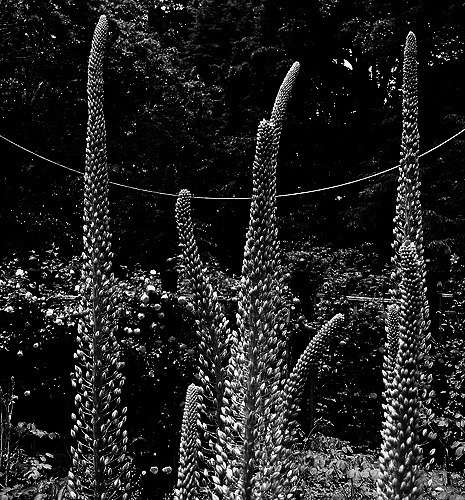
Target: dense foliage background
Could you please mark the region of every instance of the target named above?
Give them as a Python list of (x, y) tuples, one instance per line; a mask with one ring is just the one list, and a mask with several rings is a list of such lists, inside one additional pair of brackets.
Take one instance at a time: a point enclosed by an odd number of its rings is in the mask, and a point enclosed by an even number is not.
[[(255, 137), (258, 121), (269, 114), (278, 87), (291, 63), (298, 59), (301, 68), (283, 129), (278, 170), (278, 192), (283, 193), (314, 189), (353, 180), (395, 166), (400, 154), (402, 51), (406, 33), (412, 29), (418, 37), (421, 151), (426, 151), (465, 127), (465, 3), (457, 1), (424, 1), (332, 0), (279, 2), (275, 0), (109, 0), (81, 2), (70, 0), (0, 0), (0, 134), (34, 152), (83, 172), (85, 151), (87, 61), (93, 29), (100, 13), (108, 14), (111, 24), (105, 79), (108, 155), (112, 181), (173, 194), (186, 187), (198, 196), (249, 197)], [(0, 267), (0, 411), (4, 411), (15, 394), (15, 420), (30, 423), (14, 428), (19, 440), (17, 468), (9, 472), (22, 486), (44, 479), (51, 463), (56, 477), (63, 477), (69, 458), (67, 450), (72, 398), (68, 377), (72, 367), (75, 292), (82, 241), (82, 176), (34, 157), (0, 138), (0, 257), (4, 259)], [(397, 175), (391, 173), (368, 181), (310, 195), (279, 199), (280, 234), (285, 243), (285, 262), (292, 294), (290, 360), (294, 360), (323, 321), (339, 311), (347, 314), (346, 328), (311, 380), (302, 419), (303, 428), (314, 441), (317, 428), (364, 451), (378, 445), (381, 414), (381, 363), (384, 341), (384, 295), (387, 291)], [(192, 376), (196, 345), (188, 289), (177, 290), (174, 254), (178, 253), (174, 216), (174, 197), (155, 195), (113, 186), (110, 193), (115, 266), (121, 302), (118, 333), (127, 363), (127, 392), (131, 445), (141, 484), (151, 491), (166, 492), (173, 481), (184, 391)], [(450, 469), (463, 470), (465, 442), (463, 332), (465, 229), (463, 160), (465, 151), (465, 134), (421, 159), (422, 203), (434, 345), (429, 360), (435, 383), (435, 414), (425, 422), (427, 449)], [(247, 201), (193, 200), (200, 249), (225, 306), (233, 313), (249, 206)], [(318, 475), (373, 480), (373, 465), (340, 442), (328, 463), (311, 462)], [(346, 298), (355, 294), (372, 298), (357, 308)], [(315, 445), (323, 453), (335, 446), (323, 438)], [(449, 304), (439, 303), (441, 291), (453, 293)], [(47, 438), (56, 444), (39, 444)]]
[[(187, 187), (196, 195), (249, 196), (254, 142), (258, 121), (269, 113), (279, 83), (293, 60), (300, 60), (302, 67), (283, 131), (278, 186), (281, 193), (318, 188), (358, 178), (394, 166), (398, 160), (401, 129), (400, 81), (402, 44), (409, 29), (416, 33), (419, 43), (421, 150), (425, 151), (465, 127), (463, 68), (465, 64), (464, 39), (465, 7), (458, 1), (445, 1), (439, 9), (434, 2), (337, 1), (285, 2), (252, 0), (158, 1), (61, 1), (1, 0), (0, 29), (0, 133), (25, 147), (72, 168), (83, 170), (86, 114), (86, 67), (92, 31), (99, 13), (106, 12), (112, 21), (106, 73), (106, 109), (109, 161), (114, 181), (171, 193)], [(80, 251), (81, 177), (36, 158), (0, 139), (1, 171), (1, 205), (2, 255), (55, 243), (72, 255)], [(390, 251), (386, 228), (393, 213), (394, 173), (341, 189), (281, 200), (282, 238), (305, 241), (313, 234), (321, 244), (353, 245), (370, 240), (385, 254)], [(172, 199), (114, 187), (111, 192), (116, 256), (124, 263), (159, 264), (176, 252)], [(441, 240), (445, 252), (463, 254), (464, 184), (462, 170), (464, 139), (463, 135), (421, 160), (427, 244)], [(225, 261), (227, 267), (238, 265), (248, 210), (247, 202), (198, 201), (195, 206), (205, 248)]]

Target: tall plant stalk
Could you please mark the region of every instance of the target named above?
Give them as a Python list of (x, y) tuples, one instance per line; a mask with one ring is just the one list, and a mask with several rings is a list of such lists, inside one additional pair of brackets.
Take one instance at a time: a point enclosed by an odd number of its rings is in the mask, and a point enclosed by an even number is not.
[(108, 26), (105, 16), (101, 16), (95, 29), (89, 60), (87, 93), (88, 101), (88, 112), (86, 158), (84, 182), (84, 247), (80, 291), (80, 317), (78, 325), (77, 348), (75, 355), (75, 370), (71, 381), (75, 390), (76, 414), (71, 415), (74, 422), (71, 434), (76, 440), (76, 445), (72, 447), (73, 464), (68, 481), (71, 498), (100, 500), (125, 499), (129, 496), (126, 490), (129, 464), (126, 453), (127, 436), (124, 427), (126, 409), (121, 406), (121, 393), (124, 381), (119, 349), (115, 336), (116, 325), (115, 316), (117, 301), (111, 269), (111, 241), (108, 193), (108, 170), (106, 158), (106, 137), (103, 106), (103, 63)]
[(407, 37), (404, 52), (403, 81), (403, 127), (399, 179), (394, 227), (393, 287), (391, 293), (395, 304), (388, 308), (387, 337), (383, 368), (384, 390), (384, 415), (378, 486), (378, 499), (383, 500), (416, 500), (420, 494), (419, 484), (422, 453), (420, 442), (420, 423), (421, 391), (425, 378), (422, 372), (422, 360), (426, 347), (425, 334), (428, 327), (428, 307), (426, 296), (422, 219), (420, 200), (418, 111), (416, 37), (411, 31)]
[(394, 219), (394, 239), (393, 243), (394, 255), (392, 260), (394, 269), (394, 285), (391, 293), (394, 299), (399, 297), (399, 289), (401, 277), (401, 269), (399, 252), (402, 245), (407, 240), (414, 243), (417, 253), (423, 298), (423, 311), (424, 323), (422, 329), (426, 332), (428, 328), (428, 304), (426, 298), (426, 285), (425, 281), (426, 273), (424, 258), (422, 214), (420, 198), (419, 159), (418, 101), (417, 51), (416, 36), (410, 31), (406, 39), (404, 51), (403, 76), (403, 91), (402, 112), (403, 120), (402, 137), (397, 195), (396, 212)]

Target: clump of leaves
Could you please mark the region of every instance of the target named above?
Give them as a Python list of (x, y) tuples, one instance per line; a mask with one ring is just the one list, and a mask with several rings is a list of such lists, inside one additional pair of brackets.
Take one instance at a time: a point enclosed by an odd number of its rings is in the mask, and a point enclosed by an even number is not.
[(451, 259), (452, 265), (451, 279), (445, 284), (444, 291), (450, 294), (444, 299), (440, 313), (440, 327), (441, 338), (432, 340), (433, 346), (430, 353), (430, 362), (433, 367), (434, 374), (432, 387), (434, 390), (433, 411), (426, 420), (425, 436), (428, 441), (427, 450), (429, 454), (429, 464), (444, 467), (447, 487), (453, 485), (452, 472), (457, 471), (463, 471), (465, 462), (465, 413), (464, 409), (465, 399), (465, 359), (463, 354), (465, 350), (465, 340), (463, 334), (465, 327), (465, 266), (459, 262)]
[(465, 478), (463, 474), (455, 473), (451, 474), (452, 484), (448, 484), (448, 475), (446, 471), (439, 469), (435, 469), (430, 471), (425, 472), (421, 480), (422, 495), (422, 499), (429, 500), (465, 500)]
[(314, 387), (315, 413), (332, 422), (334, 426), (332, 433), (341, 439), (349, 439), (354, 444), (367, 444), (377, 446), (381, 421), (380, 397), (382, 390), (382, 380), (379, 368), (384, 348), (384, 326), (386, 318), (386, 296), (389, 290), (389, 273), (383, 267), (381, 260), (367, 243), (361, 248), (334, 249), (323, 247), (304, 246), (289, 248), (286, 254), (291, 290), (295, 296), (292, 314), (294, 326), (293, 337), (297, 343), (317, 330), (322, 322), (337, 313), (343, 313), (347, 320), (337, 348), (329, 351), (322, 357), (318, 372), (318, 381)]
[[(55, 440), (59, 438), (57, 433), (40, 430), (34, 423), (21, 422), (13, 424), (13, 410), (19, 398), (15, 393), (15, 387), (14, 378), (8, 382), (8, 388), (4, 390), (0, 385), (0, 500), (8, 500), (14, 498), (38, 498), (37, 495), (56, 496), (63, 495), (65, 484), (61, 477), (63, 474), (52, 453), (39, 451), (41, 447), (39, 441), (46, 440)], [(51, 442), (45, 444), (50, 446)]]
[(304, 447), (299, 456), (301, 468), (305, 471), (301, 485), (302, 498), (306, 500), (362, 500), (375, 498), (376, 484), (378, 472), (377, 456), (373, 454), (356, 452), (349, 443), (333, 437), (328, 437), (318, 432), (308, 436), (304, 443)]

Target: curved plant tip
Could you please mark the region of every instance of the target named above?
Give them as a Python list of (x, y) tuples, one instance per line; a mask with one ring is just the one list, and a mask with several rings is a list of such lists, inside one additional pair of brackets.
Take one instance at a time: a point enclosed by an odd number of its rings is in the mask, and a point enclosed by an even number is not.
[(300, 62), (294, 62), (285, 77), (278, 91), (271, 114), (271, 123), (280, 130), (281, 128), (282, 122), (292, 90), (298, 75), (300, 68)]

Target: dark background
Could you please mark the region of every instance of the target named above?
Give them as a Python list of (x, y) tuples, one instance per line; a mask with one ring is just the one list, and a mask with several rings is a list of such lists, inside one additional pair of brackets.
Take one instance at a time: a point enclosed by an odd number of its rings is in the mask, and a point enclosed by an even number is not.
[[(429, 149), (465, 127), (464, 72), (465, 5), (457, 1), (434, 2), (415, 0), (403, 2), (369, 1), (252, 1), (220, 0), (164, 2), (126, 0), (101, 2), (0, 0), (0, 133), (21, 145), (58, 162), (82, 171), (84, 167), (86, 108), (86, 66), (93, 30), (101, 12), (109, 16), (111, 28), (106, 67), (106, 117), (111, 180), (174, 194), (185, 187), (196, 195), (250, 196), (255, 134), (259, 120), (269, 115), (277, 89), (293, 60), (302, 64), (283, 130), (278, 175), (278, 193), (317, 188), (356, 179), (394, 166), (399, 158), (401, 127), (401, 73), (403, 44), (409, 30), (415, 31), (418, 41), (421, 152)], [(36, 158), (0, 139), (0, 204), (1, 256), (48, 248), (53, 241), (64, 255), (75, 255), (81, 252), (82, 177)], [(390, 254), (391, 228), (395, 196), (395, 172), (338, 190), (278, 200), (282, 239), (347, 246), (371, 241), (384, 256)], [(158, 266), (177, 251), (174, 217), (174, 199), (111, 187), (111, 207), (116, 263)], [(422, 200), (424, 211), (426, 246), (438, 241), (451, 253), (464, 254), (463, 155), (464, 135), (421, 160)], [(249, 205), (243, 201), (198, 201), (193, 202), (202, 252), (218, 257), (224, 267), (239, 269)]]

